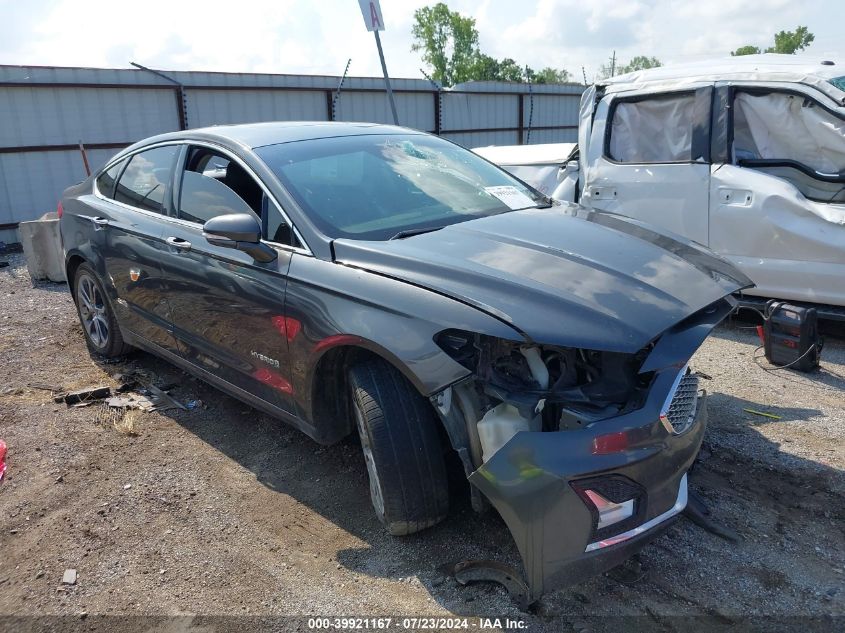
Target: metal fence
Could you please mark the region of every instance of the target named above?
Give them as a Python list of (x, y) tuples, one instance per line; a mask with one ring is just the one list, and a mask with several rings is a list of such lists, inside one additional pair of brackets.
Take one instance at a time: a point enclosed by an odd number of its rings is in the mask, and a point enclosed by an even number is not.
[[(20, 221), (33, 219), (54, 208), (62, 190), (86, 177), (78, 143), (84, 143), (92, 169), (96, 169), (121, 148), (146, 137), (163, 132), (218, 124), (281, 120), (337, 120), (393, 123), (381, 78), (347, 77), (339, 91), (340, 77), (228, 73), (44, 67), (0, 66), (0, 241), (16, 241), (14, 229)], [(571, 142), (577, 141), (578, 108), (582, 85), (531, 85), (494, 82), (472, 82), (442, 91), (427, 80), (393, 79), (400, 124), (440, 135), (468, 147), (530, 143)]]

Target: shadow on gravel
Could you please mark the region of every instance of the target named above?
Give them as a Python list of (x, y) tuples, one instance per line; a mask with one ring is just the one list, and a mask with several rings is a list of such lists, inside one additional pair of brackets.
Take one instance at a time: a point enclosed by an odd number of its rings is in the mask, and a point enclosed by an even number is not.
[(798, 421), (808, 421), (824, 415), (821, 410), (812, 408), (784, 407), (769, 405), (764, 402), (751, 401), (724, 393), (715, 392), (708, 395), (708, 405), (711, 410), (715, 409), (720, 410), (722, 414), (738, 423), (744, 422), (751, 425), (756, 425), (775, 422)]

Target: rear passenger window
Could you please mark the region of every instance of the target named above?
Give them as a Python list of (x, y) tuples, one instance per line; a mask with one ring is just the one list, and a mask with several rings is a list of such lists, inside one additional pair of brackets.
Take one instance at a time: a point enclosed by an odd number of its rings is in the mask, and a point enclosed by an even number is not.
[(165, 196), (172, 171), (174, 161), (178, 151), (178, 145), (169, 145), (138, 153), (131, 158), (118, 183), (114, 196), (115, 200), (138, 208), (159, 213), (166, 213), (165, 204)]
[(216, 216), (237, 213), (249, 213), (260, 219), (263, 193), (257, 182), (237, 163), (220, 154), (204, 148), (191, 148), (182, 178), (178, 217), (185, 220), (202, 224)]
[(664, 95), (642, 100), (617, 103), (613, 109), (608, 152), (609, 158), (622, 163), (659, 163), (686, 162), (692, 160), (693, 125), (695, 118), (695, 96), (691, 93)]
[(111, 199), (114, 195), (115, 181), (125, 160), (123, 160), (118, 162), (100, 175), (95, 182), (99, 193)]

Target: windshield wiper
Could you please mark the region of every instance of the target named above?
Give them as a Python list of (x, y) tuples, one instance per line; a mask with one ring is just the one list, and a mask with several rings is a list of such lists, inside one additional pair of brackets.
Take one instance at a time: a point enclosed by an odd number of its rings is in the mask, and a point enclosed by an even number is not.
[(389, 238), (390, 240), (401, 239), (417, 235), (436, 231), (445, 227), (441, 226), (437, 226), (435, 227), (428, 227), (412, 229), (408, 229), (397, 232), (396, 234)]

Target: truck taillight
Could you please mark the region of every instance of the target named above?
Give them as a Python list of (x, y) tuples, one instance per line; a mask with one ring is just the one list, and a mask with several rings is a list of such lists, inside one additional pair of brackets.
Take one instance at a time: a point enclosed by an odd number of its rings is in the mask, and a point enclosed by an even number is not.
[(58, 218), (62, 218), (63, 214), (63, 206), (60, 200), (57, 205), (57, 214)]

